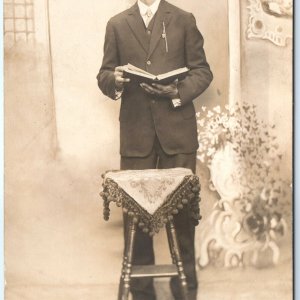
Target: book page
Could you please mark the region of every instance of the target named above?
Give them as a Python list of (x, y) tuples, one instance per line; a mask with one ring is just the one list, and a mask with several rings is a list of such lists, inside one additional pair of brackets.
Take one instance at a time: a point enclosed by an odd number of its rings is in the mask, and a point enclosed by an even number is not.
[(127, 70), (133, 71), (137, 73), (141, 73), (147, 75), (152, 76), (151, 78), (156, 76), (148, 72), (133, 65), (129, 64), (128, 63), (126, 67), (129, 69)]
[(160, 80), (176, 75), (187, 72), (188, 70), (189, 72), (189, 69), (185, 67), (181, 68), (180, 68), (166, 73), (158, 75), (157, 78), (159, 80)]

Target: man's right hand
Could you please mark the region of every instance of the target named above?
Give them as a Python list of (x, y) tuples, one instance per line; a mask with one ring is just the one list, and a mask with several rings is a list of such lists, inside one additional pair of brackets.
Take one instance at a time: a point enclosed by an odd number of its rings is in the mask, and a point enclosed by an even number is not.
[(123, 75), (124, 68), (123, 66), (119, 66), (115, 68), (114, 77), (115, 75), (115, 81), (116, 89), (118, 90), (122, 90), (124, 86), (124, 83), (130, 82), (130, 79), (128, 78), (124, 78)]

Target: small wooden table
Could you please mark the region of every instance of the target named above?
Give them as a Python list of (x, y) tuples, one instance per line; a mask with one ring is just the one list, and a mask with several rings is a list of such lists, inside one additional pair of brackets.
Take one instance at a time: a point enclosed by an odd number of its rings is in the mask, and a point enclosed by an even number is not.
[[(103, 191), (100, 193), (103, 199), (104, 205), (104, 219), (108, 221), (110, 213), (109, 204), (113, 201), (118, 207), (122, 207), (124, 213), (128, 214), (129, 225), (125, 237), (125, 247), (118, 297), (119, 300), (127, 300), (129, 295), (130, 285), (131, 278), (135, 278), (150, 277), (154, 278), (161, 277), (173, 277), (178, 276), (181, 288), (182, 296), (182, 300), (188, 300), (187, 287), (186, 278), (177, 240), (175, 227), (173, 221), (174, 217), (186, 204), (189, 208), (190, 213), (197, 223), (201, 219), (199, 205), (200, 199), (199, 195), (200, 191), (200, 187), (199, 178), (188, 169), (180, 168), (173, 169), (153, 170), (136, 170), (116, 171), (106, 172), (103, 176)], [(136, 230), (138, 225), (143, 231), (151, 236), (158, 232), (161, 228), (166, 227), (166, 229), (170, 252), (173, 264), (167, 265), (146, 265), (142, 266), (132, 265), (132, 257)]]

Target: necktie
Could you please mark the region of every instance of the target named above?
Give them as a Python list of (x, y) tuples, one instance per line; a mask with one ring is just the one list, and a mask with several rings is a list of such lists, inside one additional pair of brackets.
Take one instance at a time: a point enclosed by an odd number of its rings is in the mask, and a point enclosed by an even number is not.
[(150, 8), (149, 7), (145, 15), (146, 16), (145, 19), (145, 25), (147, 28), (153, 16), (152, 12)]

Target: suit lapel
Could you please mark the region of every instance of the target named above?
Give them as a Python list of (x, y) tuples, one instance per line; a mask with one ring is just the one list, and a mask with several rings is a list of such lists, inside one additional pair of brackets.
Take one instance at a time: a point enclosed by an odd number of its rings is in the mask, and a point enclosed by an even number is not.
[(168, 3), (163, 0), (161, 0), (157, 13), (151, 37), (149, 50), (148, 55), (149, 59), (158, 44), (159, 40), (162, 38), (163, 28), (163, 22), (164, 22), (166, 29), (169, 22), (172, 16), (171, 17), (170, 11), (168, 5)]
[(148, 43), (147, 37), (145, 33), (145, 26), (142, 18), (140, 15), (139, 9), (137, 3), (129, 10), (129, 11), (126, 19), (133, 33), (140, 44), (146, 53), (148, 53), (147, 45)]

